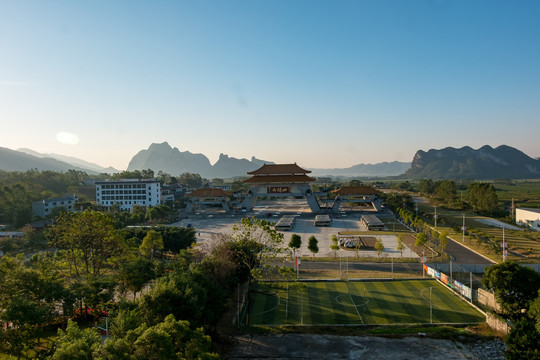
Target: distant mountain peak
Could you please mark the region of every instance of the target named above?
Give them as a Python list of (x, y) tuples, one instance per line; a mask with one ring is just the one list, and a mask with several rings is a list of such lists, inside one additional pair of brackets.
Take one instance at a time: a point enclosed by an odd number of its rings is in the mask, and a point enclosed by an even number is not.
[(458, 149), (451, 147), (438, 150), (433, 148), (426, 152), (421, 150), (417, 151), (413, 158), (410, 169), (405, 173), (405, 177), (414, 178), (449, 179), (469, 178), (478, 179), (512, 178), (512, 179), (533, 178), (540, 178), (540, 161), (533, 159), (522, 152), (507, 145), (502, 145), (494, 148), (489, 145), (485, 145), (476, 150), (466, 146)]

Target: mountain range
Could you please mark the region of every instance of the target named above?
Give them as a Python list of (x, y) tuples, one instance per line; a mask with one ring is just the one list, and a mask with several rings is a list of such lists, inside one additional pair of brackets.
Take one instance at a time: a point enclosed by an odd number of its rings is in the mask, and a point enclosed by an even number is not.
[(177, 147), (173, 148), (166, 142), (158, 144), (154, 143), (146, 150), (141, 150), (133, 157), (128, 166), (127, 170), (130, 171), (136, 170), (151, 169), (155, 172), (162, 171), (171, 174), (179, 174), (187, 172), (196, 173), (206, 178), (228, 178), (238, 176), (245, 176), (248, 171), (254, 170), (266, 163), (273, 164), (273, 162), (261, 160), (252, 157), (251, 160), (233, 158), (221, 153), (218, 160), (213, 166), (210, 161), (204, 154), (195, 154), (188, 151), (180, 151)]
[[(422, 178), (439, 179), (458, 179), (462, 178), (479, 179), (489, 179), (504, 178), (511, 179), (540, 178), (540, 160), (532, 158), (512, 147), (504, 145), (494, 148), (487, 145), (475, 150), (470, 147), (435, 149), (426, 151), (420, 150), (415, 154), (412, 163), (394, 161), (375, 164), (360, 164), (345, 168), (322, 169), (318, 168), (309, 169), (314, 177), (333, 176), (358, 177), (379, 177), (398, 176), (405, 179), (418, 179)], [(151, 144), (148, 149), (139, 151), (131, 160), (127, 170), (131, 171), (136, 170), (151, 169), (155, 172), (163, 171), (172, 175), (178, 175), (185, 172), (197, 173), (206, 178), (227, 178), (245, 176), (247, 172), (254, 170), (265, 164), (273, 164), (273, 162), (262, 160), (252, 157), (251, 160), (234, 158), (221, 153), (218, 160), (213, 166), (207, 156), (173, 148), (167, 142)], [(25, 171), (30, 169), (49, 170), (63, 172), (73, 169), (87, 172), (89, 174), (113, 173), (119, 171), (110, 167), (106, 168), (77, 158), (56, 154), (42, 154), (29, 149), (12, 150), (0, 147), (0, 169), (7, 171)]]
[(403, 176), (404, 178), (415, 179), (425, 178), (430, 179), (461, 179), (465, 178), (476, 179), (527, 179), (540, 178), (540, 160), (532, 158), (520, 151), (510, 146), (502, 145), (496, 148), (486, 145), (476, 150), (466, 146), (458, 149), (450, 147), (439, 150), (432, 149), (426, 152), (421, 150), (416, 153), (410, 167)]
[(69, 170), (78, 170), (87, 172), (89, 174), (98, 174), (101, 172), (94, 171), (77, 165), (64, 162), (45, 155), (41, 156), (32, 155), (25, 152), (13, 150), (6, 148), (0, 147), (0, 169), (6, 171), (21, 171), (23, 172), (31, 169), (35, 169), (42, 171), (48, 170), (60, 172), (66, 172)]

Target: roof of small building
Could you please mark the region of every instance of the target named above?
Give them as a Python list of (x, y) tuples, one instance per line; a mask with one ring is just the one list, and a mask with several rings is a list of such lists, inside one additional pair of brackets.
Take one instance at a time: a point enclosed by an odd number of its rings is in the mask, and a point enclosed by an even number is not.
[(265, 164), (258, 169), (247, 173), (251, 175), (281, 175), (300, 174), (304, 174), (311, 173), (311, 171), (304, 169), (300, 167), (295, 163), (293, 164)]
[(538, 213), (540, 213), (540, 209), (536, 208), (516, 208), (516, 210), (522, 210)]
[(250, 178), (242, 181), (245, 183), (273, 183), (277, 184), (288, 183), (303, 183), (315, 181), (315, 178), (304, 175), (273, 175), (269, 176), (254, 176)]
[(201, 188), (195, 190), (187, 195), (187, 196), (196, 197), (226, 197), (232, 195), (232, 192), (223, 190), (224, 189), (212, 188)]
[(380, 193), (381, 192), (375, 189), (370, 186), (342, 186), (342, 187), (336, 190), (334, 190), (331, 192), (337, 195), (376, 195)]

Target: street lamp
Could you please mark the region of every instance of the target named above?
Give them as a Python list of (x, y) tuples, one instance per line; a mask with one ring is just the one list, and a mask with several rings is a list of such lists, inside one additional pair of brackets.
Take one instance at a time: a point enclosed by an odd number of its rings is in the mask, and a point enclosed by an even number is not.
[(466, 227), (465, 224), (465, 215), (464, 213), (462, 214), (463, 218), (462, 233), (462, 241), (464, 244), (465, 236)]

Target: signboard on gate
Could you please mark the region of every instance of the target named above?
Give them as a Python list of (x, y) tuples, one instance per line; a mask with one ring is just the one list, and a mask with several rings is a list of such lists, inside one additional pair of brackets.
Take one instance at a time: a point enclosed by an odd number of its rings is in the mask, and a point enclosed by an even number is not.
[(291, 188), (288, 186), (271, 186), (267, 187), (267, 193), (271, 194), (290, 193), (291, 193)]

